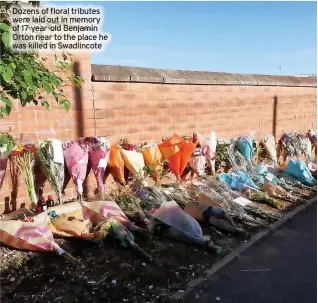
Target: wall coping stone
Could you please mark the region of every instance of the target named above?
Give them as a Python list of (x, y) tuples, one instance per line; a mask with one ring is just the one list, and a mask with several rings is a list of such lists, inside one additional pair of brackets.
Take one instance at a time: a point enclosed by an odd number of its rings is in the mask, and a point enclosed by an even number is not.
[(272, 75), (250, 74), (242, 74), (200, 71), (175, 70), (167, 69), (160, 69), (124, 66), (112, 65), (104, 65), (92, 64), (92, 82), (125, 82), (144, 83), (179, 84), (204, 85), (226, 85), (271, 86), (304, 87), (317, 87), (317, 76), (286, 76)]

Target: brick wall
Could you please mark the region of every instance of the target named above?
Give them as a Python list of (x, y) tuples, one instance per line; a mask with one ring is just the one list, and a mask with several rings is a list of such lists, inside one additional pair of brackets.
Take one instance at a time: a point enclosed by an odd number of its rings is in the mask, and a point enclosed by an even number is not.
[[(230, 138), (255, 129), (257, 139), (268, 133), (276, 133), (277, 138), (284, 132), (293, 130), (304, 132), (316, 127), (317, 122), (316, 103), (316, 78), (276, 77), (253, 75), (242, 75), (128, 68), (111, 66), (91, 66), (89, 54), (77, 53), (75, 70), (86, 80), (81, 91), (67, 86), (65, 92), (72, 102), (71, 110), (67, 113), (50, 99), (51, 111), (31, 105), (22, 108), (16, 99), (11, 116), (0, 120), (0, 131), (6, 131), (10, 129), (12, 134), (20, 141), (30, 139), (35, 140), (53, 137), (64, 140), (78, 137), (95, 135), (108, 137), (112, 142), (126, 136), (135, 142), (158, 140), (174, 133), (190, 135), (194, 130), (206, 135), (212, 130), (216, 130), (218, 138)], [(26, 187), (20, 179), (17, 191), (11, 189), (17, 187), (13, 183), (8, 169), (4, 184), (0, 192), (0, 213), (11, 211), (29, 204)], [(68, 177), (65, 189), (65, 199), (76, 197), (72, 181)], [(92, 193), (95, 187), (95, 180), (91, 172), (86, 181), (87, 192)], [(38, 166), (36, 169), (36, 179), (37, 187), (44, 182)], [(55, 70), (53, 57), (49, 57), (47, 64), (50, 70)], [(51, 187), (45, 182), (45, 194), (51, 193)]]

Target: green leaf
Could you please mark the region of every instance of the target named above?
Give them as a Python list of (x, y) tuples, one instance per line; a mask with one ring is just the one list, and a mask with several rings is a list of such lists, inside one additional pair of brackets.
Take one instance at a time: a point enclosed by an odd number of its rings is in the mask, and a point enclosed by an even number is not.
[(8, 117), (10, 115), (11, 111), (11, 107), (7, 106), (3, 109), (3, 111)]
[(29, 73), (25, 73), (24, 75), (24, 79), (27, 85), (29, 86), (33, 86), (32, 77)]
[(49, 84), (45, 82), (44, 84), (43, 82), (43, 86), (44, 90), (48, 93), (51, 93), (53, 90)]
[(51, 82), (54, 86), (58, 86), (62, 83), (61, 82), (60, 80), (56, 78), (52, 78), (51, 81)]
[(66, 99), (63, 99), (59, 101), (60, 104), (64, 106), (65, 111), (68, 112), (70, 107), (70, 101)]
[(21, 97), (24, 99), (28, 98), (27, 97), (27, 93), (24, 91), (21, 92)]
[(4, 23), (0, 23), (0, 29), (1, 29), (7, 32), (8, 31), (10, 30), (10, 26)]
[(12, 101), (8, 98), (2, 95), (1, 96), (1, 101), (3, 101), (6, 105), (7, 106), (11, 108), (12, 108)]
[(7, 47), (9, 46), (10, 37), (10, 33), (8, 32), (4, 32), (2, 35), (2, 41), (6, 48)]
[(10, 82), (13, 75), (13, 73), (11, 69), (7, 67), (6, 67), (2, 73), (2, 76), (5, 82)]
[(42, 106), (44, 106), (48, 111), (50, 108), (50, 106), (48, 102), (44, 97), (41, 102)]

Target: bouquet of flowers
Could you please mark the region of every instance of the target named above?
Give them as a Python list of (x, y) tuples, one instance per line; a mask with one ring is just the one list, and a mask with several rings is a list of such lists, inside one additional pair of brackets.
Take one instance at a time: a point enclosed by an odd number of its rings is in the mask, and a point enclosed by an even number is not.
[(108, 141), (104, 138), (98, 137), (87, 137), (86, 140), (88, 148), (88, 154), (90, 163), (97, 182), (98, 191), (101, 193), (104, 193), (104, 184), (103, 180), (110, 155), (110, 145)]
[(37, 203), (37, 199), (35, 191), (35, 186), (34, 188), (35, 183), (33, 171), (34, 170), (35, 158), (36, 147), (32, 144), (18, 144), (11, 153), (11, 158), (13, 161), (14, 165), (16, 165), (19, 171), (22, 175), (27, 186), (28, 194), (30, 199), (33, 203)]
[(313, 129), (311, 129), (310, 131), (309, 129), (308, 136), (313, 145), (316, 145), (317, 143), (317, 131)]
[(56, 194), (59, 203), (62, 203), (63, 198), (62, 197), (62, 189), (64, 181), (64, 159), (61, 141), (54, 139), (50, 140), (38, 141), (36, 145), (36, 154), (40, 161), (42, 170)]
[(206, 162), (206, 156), (204, 155), (202, 150), (201, 147), (197, 147), (195, 151), (193, 153), (189, 161), (189, 165), (192, 170), (199, 176), (200, 176), (204, 175)]
[(240, 152), (251, 164), (254, 158), (254, 150), (253, 145), (254, 141), (254, 137), (255, 136), (251, 135), (242, 134), (238, 139), (236, 145), (236, 146)]
[(86, 177), (88, 160), (88, 150), (83, 138), (72, 141), (67, 141), (63, 143), (63, 149), (65, 160), (66, 165), (74, 183), (76, 187), (77, 192), (82, 200), (83, 188), (83, 183)]
[(102, 225), (100, 229), (101, 241), (103, 241), (107, 238), (109, 237), (114, 240), (118, 242), (120, 247), (127, 248), (131, 248), (139, 254), (149, 262), (153, 262), (153, 258), (146, 252), (137, 244), (135, 243), (134, 239), (134, 235), (122, 224), (117, 220), (113, 218), (111, 218), (111, 219), (107, 221)]
[(131, 172), (133, 176), (139, 175), (137, 176), (143, 177), (144, 174), (143, 169), (145, 165), (144, 160), (142, 153), (139, 152), (135, 150), (129, 150), (123, 149), (121, 148), (120, 150), (125, 167)]
[(272, 135), (267, 135), (263, 137), (262, 142), (263, 145), (270, 159), (276, 163), (277, 163), (277, 155), (276, 146), (275, 137)]
[(125, 150), (131, 151), (138, 150), (138, 146), (130, 143), (129, 139), (127, 138), (123, 138), (125, 139), (120, 139), (119, 144), (120, 147)]
[(202, 141), (202, 152), (205, 157), (207, 162), (210, 166), (213, 174), (215, 173), (215, 167), (216, 155), (217, 141), (216, 134), (215, 132), (211, 132), (210, 136), (208, 138), (207, 137), (203, 143)]
[(267, 194), (257, 190), (251, 189), (250, 188), (247, 192), (247, 196), (250, 200), (258, 202), (262, 202), (271, 206), (278, 209), (282, 209), (284, 205), (279, 201), (273, 198), (274, 197), (269, 197)]
[(141, 151), (146, 165), (151, 168), (151, 175), (153, 179), (157, 182), (161, 173), (163, 169), (162, 161), (162, 155), (159, 148), (157, 144), (153, 144), (155, 145), (146, 145), (141, 148)]
[(162, 142), (159, 146), (160, 151), (163, 156), (163, 158), (168, 160), (168, 165), (170, 169), (176, 176), (179, 180), (190, 159), (193, 152), (194, 152), (198, 142), (193, 143), (191, 140), (185, 140), (175, 134), (174, 135)]
[(21, 249), (39, 252), (53, 252), (63, 256), (70, 261), (77, 261), (76, 259), (66, 252), (55, 242), (53, 238), (53, 234), (49, 230), (45, 223), (41, 223), (25, 222), (13, 220), (10, 220), (1, 222), (0, 235), (0, 242), (17, 249)]
[(121, 154), (121, 147), (118, 145), (112, 145), (110, 149), (110, 153), (109, 164), (111, 171), (111, 173), (115, 181), (121, 184), (125, 183), (124, 172), (124, 161)]
[(11, 152), (15, 145), (15, 141), (13, 137), (7, 133), (0, 133), (0, 190), (2, 187), (5, 176), (7, 165), (8, 159)]

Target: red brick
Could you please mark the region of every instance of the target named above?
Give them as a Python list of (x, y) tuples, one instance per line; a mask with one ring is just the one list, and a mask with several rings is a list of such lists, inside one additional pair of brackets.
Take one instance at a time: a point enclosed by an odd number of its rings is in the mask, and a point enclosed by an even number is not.
[(21, 111), (17, 112), (15, 111), (11, 112), (9, 117), (5, 116), (4, 117), (2, 120), (4, 121), (2, 122), (7, 122), (14, 121), (12, 122), (21, 121), (35, 121), (36, 119), (36, 111), (27, 111), (22, 108)]
[(83, 136), (94, 136), (96, 135), (96, 131), (95, 128), (88, 128), (86, 125), (83, 131)]
[(187, 100), (174, 100), (172, 106), (175, 108), (186, 108), (190, 107), (190, 102)]
[(126, 109), (126, 108), (128, 109), (132, 107), (132, 102), (127, 100), (123, 101), (115, 100), (113, 101), (107, 101), (107, 108), (114, 109)]
[(163, 94), (162, 92), (158, 92), (154, 91), (152, 92), (144, 92), (143, 97), (144, 100), (156, 100), (163, 99)]
[(109, 127), (124, 126), (128, 125), (132, 125), (132, 118), (128, 118), (126, 117), (124, 118), (121, 117), (117, 118), (108, 118), (107, 120), (107, 124)]
[(169, 108), (173, 107), (173, 101), (171, 100), (153, 100), (151, 105), (153, 106), (151, 107), (164, 108)]
[(163, 99), (166, 100), (181, 100), (182, 98), (182, 92), (164, 92), (163, 95)]
[(132, 92), (139, 91), (143, 92), (146, 91), (152, 91), (154, 86), (152, 84), (144, 83), (130, 83), (130, 89)]
[(94, 108), (97, 109), (103, 109), (107, 108), (107, 101), (105, 100), (101, 100), (103, 101), (94, 101)]
[(143, 125), (142, 129), (144, 133), (145, 132), (157, 132), (163, 129), (162, 128), (162, 127), (158, 125)]
[(191, 85), (190, 87), (190, 91), (193, 92), (206, 92), (207, 90), (207, 86), (205, 85)]
[(72, 129), (77, 127), (77, 123), (79, 123), (75, 120), (61, 120), (59, 121), (54, 121), (53, 123), (54, 129)]
[(0, 132), (6, 132), (15, 133), (19, 132), (19, 126), (18, 122), (0, 122)]
[(106, 83), (106, 90), (109, 91), (130, 91), (130, 84), (128, 83)]
[(154, 140), (154, 133), (152, 132), (148, 133), (143, 133), (138, 135), (138, 141), (143, 142), (147, 141), (151, 141)]
[(120, 111), (119, 116), (122, 117), (139, 117), (144, 115), (142, 110), (141, 109), (129, 108), (122, 108), (124, 109), (120, 109)]
[(45, 111), (37, 112), (37, 119), (40, 121), (57, 120), (61, 120), (66, 118), (68, 114), (64, 111), (66, 110), (58, 110), (60, 111), (55, 110), (51, 110), (49, 111)]
[(141, 110), (148, 107), (153, 107), (151, 101), (133, 100), (135, 101), (131, 101), (131, 107), (135, 109), (139, 109)]
[(162, 116), (157, 116), (151, 117), (155, 123), (161, 123), (159, 124), (163, 123), (161, 124), (171, 123), (173, 122), (173, 118), (172, 116), (168, 116), (164, 115)]
[(206, 102), (206, 106), (208, 107), (221, 106), (222, 106), (222, 101), (221, 99), (217, 100), (213, 99), (208, 99), (204, 102)]
[(23, 132), (25, 133), (21, 133), (20, 140), (18, 141), (23, 142), (28, 142), (30, 141), (34, 143), (38, 140), (38, 133), (31, 133)]
[(108, 128), (97, 128), (96, 131), (96, 135), (98, 136), (102, 136), (106, 137), (111, 136), (118, 134), (120, 134), (120, 129), (115, 127), (112, 127)]
[(193, 120), (192, 116), (174, 116), (173, 118), (173, 122), (179, 123), (182, 122), (192, 122)]
[(157, 117), (147, 116), (142, 116), (140, 117), (133, 117), (132, 120), (132, 124), (135, 125), (141, 125), (150, 124), (154, 122), (158, 122), (158, 121), (154, 119)]
[(162, 92), (166, 92), (164, 93), (174, 91), (176, 91), (172, 88), (174, 87), (170, 84), (154, 84), (153, 87), (153, 91)]
[(103, 110), (96, 110), (95, 113), (96, 119), (100, 119), (107, 118), (116, 117), (120, 116), (120, 110), (118, 109), (107, 109)]
[(142, 127), (140, 126), (141, 127), (135, 126), (123, 126), (121, 127), (120, 128), (120, 132), (123, 134), (128, 134), (141, 133), (142, 131)]
[(119, 99), (124, 101), (129, 100), (127, 101), (136, 100), (142, 100), (143, 98), (143, 93), (141, 92), (142, 93), (136, 92), (119, 92)]

